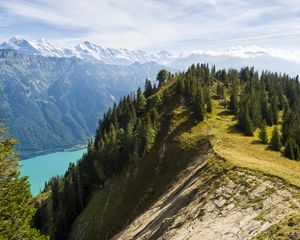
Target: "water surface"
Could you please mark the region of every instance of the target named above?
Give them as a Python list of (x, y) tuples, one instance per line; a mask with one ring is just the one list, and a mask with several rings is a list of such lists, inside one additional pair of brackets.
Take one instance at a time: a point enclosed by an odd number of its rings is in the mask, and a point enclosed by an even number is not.
[(86, 149), (81, 149), (81, 150), (66, 152), (58, 152), (49, 154), (27, 159), (20, 162), (22, 166), (21, 167), (21, 176), (29, 176), (29, 181), (31, 185), (31, 192), (33, 196), (37, 195), (44, 187), (45, 182), (49, 180), (53, 176), (59, 175), (63, 175), (66, 171), (68, 169), (69, 163), (73, 163), (77, 161), (82, 155), (82, 154), (86, 152)]

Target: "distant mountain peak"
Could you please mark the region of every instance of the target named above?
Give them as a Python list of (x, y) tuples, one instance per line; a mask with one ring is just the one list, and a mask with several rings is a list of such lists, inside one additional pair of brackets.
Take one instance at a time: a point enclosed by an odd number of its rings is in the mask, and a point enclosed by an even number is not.
[(22, 38), (18, 37), (13, 37), (9, 39), (8, 42), (3, 42), (5, 43), (0, 44), (0, 49), (9, 49), (21, 51), (22, 53), (31, 54), (38, 54), (38, 50), (28, 41)]

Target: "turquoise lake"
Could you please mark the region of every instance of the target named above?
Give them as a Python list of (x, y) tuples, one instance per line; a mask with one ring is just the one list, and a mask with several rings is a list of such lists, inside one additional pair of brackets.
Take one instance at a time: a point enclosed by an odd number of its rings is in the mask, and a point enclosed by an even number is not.
[(29, 176), (29, 181), (31, 185), (31, 192), (33, 196), (37, 195), (44, 187), (45, 182), (49, 180), (53, 176), (59, 175), (63, 175), (66, 171), (68, 169), (69, 163), (73, 163), (77, 161), (82, 155), (82, 154), (86, 152), (86, 149), (81, 149), (81, 150), (66, 152), (58, 152), (40, 156), (20, 161), (21, 167), (21, 176)]

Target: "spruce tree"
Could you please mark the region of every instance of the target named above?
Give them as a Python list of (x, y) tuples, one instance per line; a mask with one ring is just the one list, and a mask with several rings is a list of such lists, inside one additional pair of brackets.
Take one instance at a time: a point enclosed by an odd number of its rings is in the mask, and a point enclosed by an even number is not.
[(158, 72), (156, 80), (159, 82), (159, 86), (164, 83), (171, 77), (171, 73), (165, 69), (163, 69)]
[(264, 120), (263, 122), (260, 129), (259, 133), (259, 137), (261, 141), (263, 144), (267, 144), (268, 143), (268, 139), (266, 127), (266, 123)]
[(281, 144), (281, 138), (279, 134), (279, 132), (277, 127), (276, 125), (272, 132), (272, 136), (269, 144), (272, 149), (276, 151), (280, 151), (282, 145)]
[(137, 93), (137, 100), (136, 104), (137, 104), (136, 108), (138, 113), (140, 113), (145, 109), (146, 103), (146, 98), (140, 88), (138, 88)]
[(251, 101), (250, 114), (251, 119), (255, 128), (261, 125), (262, 117), (261, 112), (261, 108), (258, 94), (253, 94), (250, 101)]
[(197, 93), (196, 97), (195, 98), (194, 105), (194, 109), (195, 117), (198, 119), (196, 120), (203, 121), (205, 118), (205, 106), (203, 96), (202, 88), (200, 87), (199, 86)]
[(143, 129), (144, 131), (144, 151), (143, 155), (151, 149), (153, 144), (154, 144), (156, 134), (154, 129), (152, 125), (149, 117), (147, 117), (147, 120), (145, 124)]
[(293, 138), (289, 138), (286, 143), (284, 149), (284, 156), (285, 156), (290, 159), (295, 160), (299, 160), (299, 147)]
[(278, 98), (277, 96), (273, 96), (271, 100), (271, 107), (273, 115), (273, 124), (277, 125), (278, 123), (278, 107), (279, 101), (278, 103)]
[(178, 80), (176, 88), (178, 94), (184, 94), (185, 89), (184, 80), (182, 77)]
[(146, 98), (147, 98), (153, 94), (153, 89), (151, 81), (148, 79), (146, 79), (145, 83), (145, 87), (144, 94)]
[(232, 114), (237, 115), (238, 113), (238, 98), (237, 83), (235, 82), (233, 86), (232, 92), (230, 98), (229, 105), (229, 109)]
[(289, 138), (286, 143), (284, 149), (284, 156), (286, 156), (288, 158), (293, 160), (294, 158), (295, 160), (294, 151), (294, 140), (293, 142), (292, 138)]
[[(30, 203), (31, 199), (31, 196), (29, 188), (28, 178), (20, 176), (18, 159), (18, 155), (13, 150), (15, 146), (16, 142), (12, 137), (6, 137), (7, 133), (7, 129), (0, 128), (0, 133), (0, 239), (20, 239), (24, 240), (39, 239), (46, 239), (35, 229), (30, 226), (32, 218), (35, 212), (35, 210)], [(0, 122), (1, 127), (4, 122)]]
[(253, 136), (253, 129), (254, 131), (253, 123), (249, 115), (249, 113), (247, 109), (245, 112), (245, 124), (244, 128), (245, 130), (245, 134), (248, 136)]
[(207, 101), (207, 106), (206, 110), (208, 113), (212, 113), (212, 102), (209, 90), (208, 92)]
[(238, 125), (241, 130), (248, 136), (253, 136), (253, 129), (254, 131), (253, 123), (250, 117), (249, 112), (248, 105), (244, 105), (246, 106), (241, 107), (241, 110), (238, 115)]

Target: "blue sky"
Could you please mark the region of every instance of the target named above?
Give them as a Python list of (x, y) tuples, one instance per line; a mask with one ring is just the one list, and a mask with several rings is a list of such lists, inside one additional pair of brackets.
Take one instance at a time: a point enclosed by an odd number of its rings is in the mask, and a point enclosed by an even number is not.
[(300, 50), (300, 2), (295, 0), (271, 0), (265, 1), (255, 0), (161, 0), (52, 0), (0, 0), (0, 40), (4, 41), (13, 36), (20, 36), (32, 40), (43, 37), (51, 40), (61, 47), (73, 45), (78, 42), (87, 40), (108, 47), (123, 47), (132, 49), (157, 50), (165, 49), (174, 52), (200, 49), (211, 50), (225, 49), (234, 46), (247, 46), (252, 45), (293, 50)]

